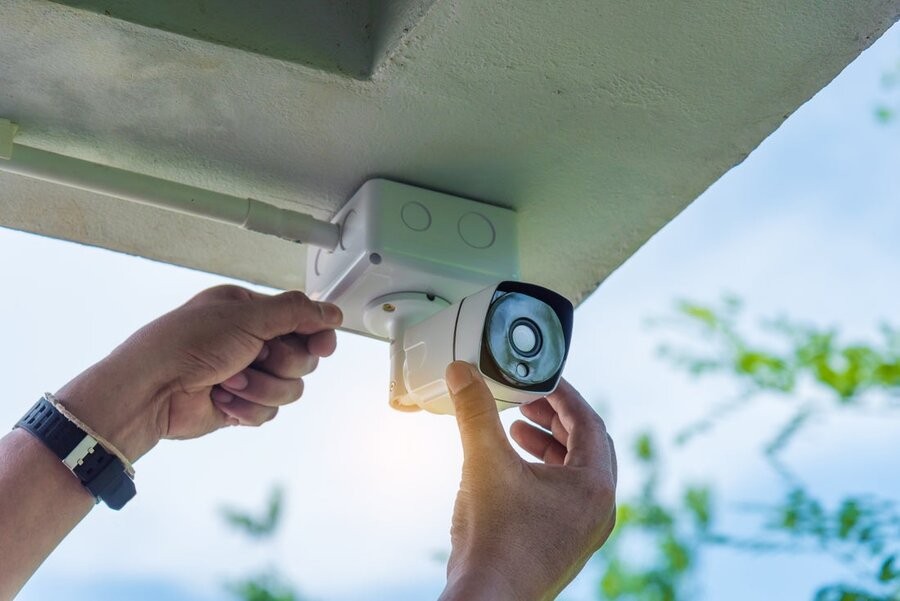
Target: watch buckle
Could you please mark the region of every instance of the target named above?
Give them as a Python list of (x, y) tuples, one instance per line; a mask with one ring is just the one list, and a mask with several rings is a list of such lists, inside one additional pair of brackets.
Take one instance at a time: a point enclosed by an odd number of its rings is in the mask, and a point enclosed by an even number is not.
[(79, 466), (83, 464), (84, 460), (88, 455), (93, 453), (95, 448), (98, 443), (96, 439), (89, 435), (86, 435), (72, 450), (62, 461), (69, 469), (73, 471)]

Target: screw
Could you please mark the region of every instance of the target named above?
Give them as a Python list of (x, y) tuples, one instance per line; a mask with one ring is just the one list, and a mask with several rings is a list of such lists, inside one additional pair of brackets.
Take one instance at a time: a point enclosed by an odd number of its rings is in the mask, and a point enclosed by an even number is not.
[(396, 308), (393, 304), (388, 303), (384, 303), (382, 307), (384, 311), (389, 313), (393, 312), (397, 309)]

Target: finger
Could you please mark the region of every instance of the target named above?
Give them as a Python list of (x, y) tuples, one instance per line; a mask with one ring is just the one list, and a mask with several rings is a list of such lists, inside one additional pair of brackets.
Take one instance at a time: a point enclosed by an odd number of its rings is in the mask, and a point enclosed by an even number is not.
[(549, 433), (526, 422), (519, 420), (511, 424), (510, 433), (517, 444), (530, 454), (550, 465), (563, 465), (566, 454), (566, 448)]
[(266, 356), (261, 360), (259, 359), (254, 363), (254, 367), (282, 379), (298, 379), (310, 373), (316, 368), (319, 358), (311, 354), (307, 348), (307, 339), (296, 335), (287, 335), (268, 341), (264, 347), (268, 349)]
[(303, 379), (283, 379), (253, 368), (247, 368), (221, 383), (221, 388), (239, 397), (258, 404), (273, 407), (281, 406), (299, 399), (303, 391)]
[(210, 396), (211, 400), (216, 404), (220, 404), (229, 403), (237, 397), (235, 395), (223, 389), (219, 386), (215, 386), (211, 388)]
[(342, 322), (342, 313), (338, 307), (330, 303), (321, 303), (312, 301), (304, 294), (298, 291), (290, 291), (274, 296), (254, 295), (242, 306), (241, 319), (249, 332), (263, 340), (269, 340), (279, 336), (293, 333), (300, 334), (310, 334), (338, 327)]
[(607, 435), (605, 425), (600, 417), (575, 389), (566, 380), (560, 380), (557, 389), (547, 397), (550, 406), (555, 410), (564, 429), (568, 432), (566, 465), (579, 466), (608, 467), (610, 459)]
[(249, 426), (259, 426), (271, 420), (278, 414), (278, 407), (270, 407), (258, 404), (239, 397), (234, 397), (230, 402), (224, 403), (213, 401), (216, 408), (230, 418), (237, 421), (240, 425)]
[(468, 362), (456, 361), (448, 366), (445, 375), (453, 403), (462, 441), (464, 456), (468, 457), (487, 453), (491, 455), (514, 453), (501, 424), (495, 399), (479, 373)]
[(307, 341), (307, 347), (310, 353), (319, 357), (327, 357), (334, 353), (336, 346), (336, 332), (333, 330), (326, 330), (309, 335)]
[(520, 411), (523, 415), (546, 430), (550, 430), (555, 439), (564, 446), (567, 446), (569, 433), (564, 427), (557, 413), (546, 398), (542, 398), (521, 406)]
[[(214, 431), (229, 425), (237, 425), (237, 421), (217, 409), (214, 404), (192, 403), (189, 407), (181, 410), (187, 412), (191, 415), (182, 415), (180, 421), (190, 422), (189, 432), (169, 432), (166, 437), (179, 438), (191, 438)], [(210, 396), (215, 399), (217, 395), (231, 395), (225, 391), (213, 389)]]
[(611, 465), (613, 480), (614, 484), (617, 484), (617, 477), (618, 473), (617, 464), (617, 455), (616, 455), (614, 442), (611, 436), (607, 434), (608, 443), (610, 454)]

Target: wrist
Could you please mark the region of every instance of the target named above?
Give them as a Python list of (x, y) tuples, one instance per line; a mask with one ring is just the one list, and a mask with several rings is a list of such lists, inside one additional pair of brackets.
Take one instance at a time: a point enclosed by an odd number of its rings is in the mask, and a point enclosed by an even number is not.
[(518, 601), (549, 601), (555, 598), (563, 587), (557, 582), (547, 577), (544, 568), (522, 554), (516, 559), (510, 555), (510, 549), (487, 553), (481, 553), (476, 557), (470, 553), (466, 559), (454, 562), (452, 554), (448, 570), (447, 585), (439, 601), (479, 601), (483, 600)]
[(510, 549), (500, 551), (476, 554), (470, 553), (451, 558), (447, 571), (447, 585), (439, 601), (507, 601), (542, 601), (555, 598), (540, 587), (538, 582), (534, 580), (535, 568), (526, 561), (511, 560)]
[(448, 575), (448, 581), (439, 601), (520, 601), (515, 592), (502, 577), (488, 568), (481, 568), (477, 570), (466, 571), (460, 573)]
[(70, 412), (117, 448), (132, 462), (136, 460), (155, 446), (161, 438), (160, 407), (161, 390), (124, 365), (112, 354), (79, 375), (54, 394)]

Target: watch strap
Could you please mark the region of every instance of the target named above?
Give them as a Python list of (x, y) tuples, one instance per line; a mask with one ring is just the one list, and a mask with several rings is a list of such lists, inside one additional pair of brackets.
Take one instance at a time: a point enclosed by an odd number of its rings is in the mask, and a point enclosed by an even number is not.
[(67, 418), (47, 398), (41, 398), (15, 426), (27, 431), (40, 440), (66, 465), (97, 500), (102, 500), (112, 509), (119, 509), (136, 494), (134, 483), (123, 464), (116, 455), (110, 452), (92, 436)]

